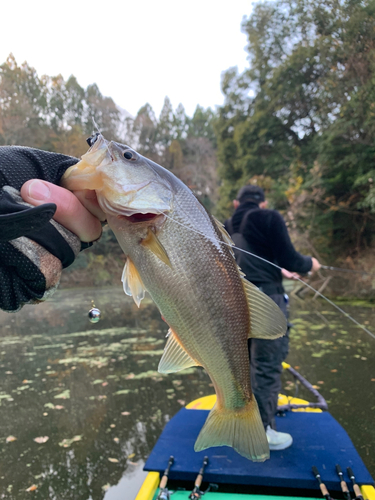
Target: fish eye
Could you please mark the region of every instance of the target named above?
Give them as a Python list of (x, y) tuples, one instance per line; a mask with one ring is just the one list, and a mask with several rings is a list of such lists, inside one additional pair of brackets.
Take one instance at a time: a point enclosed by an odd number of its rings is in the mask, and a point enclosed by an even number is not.
[(127, 152), (124, 152), (123, 156), (127, 159), (129, 160), (133, 158), (133, 154), (129, 151), (125, 151)]

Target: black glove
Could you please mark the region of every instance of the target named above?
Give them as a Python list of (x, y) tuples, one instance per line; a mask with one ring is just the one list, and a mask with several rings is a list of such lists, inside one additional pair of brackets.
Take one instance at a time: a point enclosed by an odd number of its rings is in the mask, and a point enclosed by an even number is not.
[[(13, 313), (27, 303), (36, 303), (45, 299), (58, 285), (62, 268), (71, 265), (81, 248), (81, 243), (78, 237), (52, 219), (57, 205), (49, 204), (33, 207), (22, 200), (19, 190), (26, 181), (35, 178), (58, 184), (64, 172), (78, 161), (76, 158), (26, 147), (5, 146), (0, 148), (0, 308)], [(82, 244), (84, 249), (90, 244)]]

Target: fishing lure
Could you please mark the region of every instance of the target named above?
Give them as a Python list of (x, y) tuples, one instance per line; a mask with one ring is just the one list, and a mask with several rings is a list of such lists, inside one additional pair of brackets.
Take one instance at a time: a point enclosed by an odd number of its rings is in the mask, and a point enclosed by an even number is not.
[(90, 322), (93, 323), (97, 323), (100, 321), (101, 317), (101, 311), (95, 305), (93, 300), (92, 302), (92, 307), (88, 313), (88, 317)]

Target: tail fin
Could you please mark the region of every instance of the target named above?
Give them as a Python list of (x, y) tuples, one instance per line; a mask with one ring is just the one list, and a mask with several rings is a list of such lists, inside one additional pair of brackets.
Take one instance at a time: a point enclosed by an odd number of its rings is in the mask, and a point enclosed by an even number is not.
[(194, 447), (195, 451), (201, 451), (209, 447), (226, 445), (232, 447), (241, 455), (253, 461), (262, 462), (269, 458), (269, 447), (263, 424), (260, 415), (257, 403), (253, 395), (251, 401), (243, 408), (239, 410), (232, 410), (224, 408), (220, 408), (215, 405), (209, 414), (205, 423), (201, 430)]

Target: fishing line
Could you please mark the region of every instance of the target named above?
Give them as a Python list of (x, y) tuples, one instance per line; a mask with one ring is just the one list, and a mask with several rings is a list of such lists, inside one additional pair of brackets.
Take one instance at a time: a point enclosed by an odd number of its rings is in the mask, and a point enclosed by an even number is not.
[(100, 130), (98, 125), (95, 120), (93, 116), (90, 118), (92, 118), (93, 124), (96, 129), (98, 133), (103, 139), (105, 141), (105, 145), (107, 149), (109, 155), (112, 160), (113, 160), (113, 158), (111, 154), (109, 149), (107, 140), (105, 139)]
[(97, 131), (101, 136), (102, 134), (97, 123), (96, 122), (93, 116), (92, 115), (92, 119), (93, 123), (95, 129), (96, 128)]
[(371, 276), (375, 276), (375, 274), (373, 273), (368, 272), (364, 271), (341, 268), (331, 266), (321, 265), (321, 268), (327, 270), (335, 271), (340, 272), (353, 273)]
[[(207, 239), (209, 239), (214, 242), (225, 245), (229, 247), (240, 251), (249, 255), (257, 258), (275, 267), (280, 270), (283, 268), (255, 254), (235, 246), (229, 243), (210, 237), (199, 231), (195, 229), (189, 227), (183, 224), (162, 212), (158, 212), (175, 223), (185, 228), (202, 236)], [(354, 323), (375, 339), (375, 334), (373, 333), (360, 323), (354, 318), (329, 299), (300, 278), (295, 278), (299, 281), (320, 296), (325, 300), (337, 310)]]
[[(280, 270), (282, 270), (281, 267), (257, 255), (226, 242), (208, 236), (201, 232), (187, 226), (177, 221), (171, 217), (162, 212), (158, 212), (175, 223), (212, 241), (217, 243), (226, 245), (230, 248), (235, 249), (242, 252), (259, 259), (275, 267)], [(337, 310), (354, 323), (375, 339), (375, 335), (369, 330), (361, 324), (337, 305), (325, 296), (323, 294), (301, 279), (299, 278), (295, 278), (325, 300)], [(92, 116), (93, 123), (100, 135), (102, 135), (100, 130), (95, 120)], [(107, 141), (105, 141), (108, 152), (112, 159), (108, 146)], [(330, 267), (331, 270), (338, 270), (339, 268)], [(320, 267), (328, 269), (329, 266), (322, 266)], [(184, 212), (183, 208), (181, 206), (182, 210)]]

